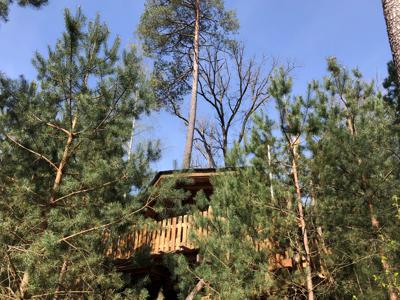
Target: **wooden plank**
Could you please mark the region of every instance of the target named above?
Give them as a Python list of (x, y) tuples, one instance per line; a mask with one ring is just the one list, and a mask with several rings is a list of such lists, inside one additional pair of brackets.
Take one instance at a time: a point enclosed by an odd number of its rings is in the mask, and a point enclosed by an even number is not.
[(166, 220), (165, 231), (165, 235), (164, 250), (165, 252), (169, 252), (170, 250), (170, 236), (171, 232), (170, 231), (170, 227), (171, 219), (169, 218), (167, 219)]
[(189, 248), (193, 248), (193, 242), (191, 238), (190, 237), (191, 232), (193, 228), (193, 224), (194, 216), (192, 215), (188, 215), (188, 231), (187, 236), (188, 234), (187, 247)]
[(150, 249), (150, 253), (154, 252), (153, 251), (154, 243), (154, 236), (155, 230), (153, 229), (149, 229), (152, 227), (148, 226), (147, 228), (148, 232), (148, 244)]
[(182, 240), (181, 245), (182, 245), (186, 246), (187, 244), (187, 215), (184, 215), (183, 218), (182, 227), (183, 225), (182, 231), (183, 229)]
[(128, 257), (129, 257), (133, 254), (132, 243), (132, 232), (131, 232), (126, 235), (126, 245), (127, 243), (126, 250), (126, 254), (124, 254)]
[(141, 246), (141, 239), (142, 235), (141, 233), (141, 229), (137, 229), (136, 231), (137, 235), (138, 239), (137, 237), (137, 242), (136, 249), (139, 249)]
[(169, 219), (167, 219), (165, 220), (164, 231), (164, 237), (163, 250), (164, 252), (168, 252), (168, 240), (169, 224), (168, 226), (169, 222)]
[(177, 229), (176, 233), (175, 246), (177, 250), (179, 249), (181, 242), (182, 223), (182, 218), (183, 217), (179, 216), (177, 218), (177, 223), (176, 225)]
[(157, 249), (157, 252), (164, 252), (165, 235), (165, 231), (166, 219), (164, 219), (163, 221), (162, 219), (161, 227), (160, 240), (159, 249)]
[(146, 225), (145, 225), (142, 230), (143, 234), (142, 243), (143, 246), (147, 245), (148, 241), (147, 243), (147, 234)]
[(139, 247), (137, 246), (138, 244), (138, 232), (136, 227), (134, 227), (134, 250), (135, 250)]
[(142, 248), (144, 246), (145, 242), (145, 235), (144, 228), (141, 228), (140, 233), (139, 248)]
[(175, 251), (177, 250), (176, 245), (176, 227), (176, 217), (173, 217), (172, 220), (171, 230), (171, 234), (170, 243), (171, 251)]
[(124, 236), (122, 236), (120, 240), (120, 249), (121, 255), (120, 253), (121, 257), (121, 258), (125, 258), (125, 247), (126, 241)]
[(156, 230), (155, 228), (156, 233), (154, 245), (154, 248), (153, 253), (158, 253), (158, 249), (160, 240), (161, 221), (158, 221), (156, 224)]
[(150, 232), (150, 252), (153, 253), (154, 249), (155, 238), (156, 228), (153, 228), (152, 226), (148, 226), (151, 228), (149, 228)]
[(116, 252), (117, 258), (121, 258), (120, 243), (120, 237), (118, 237), (117, 243), (117, 247)]

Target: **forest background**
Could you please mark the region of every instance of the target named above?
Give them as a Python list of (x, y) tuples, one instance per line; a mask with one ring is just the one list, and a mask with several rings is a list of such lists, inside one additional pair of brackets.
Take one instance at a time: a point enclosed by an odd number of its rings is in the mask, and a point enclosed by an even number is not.
[[(351, 0), (319, 1), (266, 0), (227, 0), (226, 5), (227, 9), (235, 9), (240, 25), (238, 39), (245, 43), (247, 55), (260, 58), (264, 56), (268, 59), (276, 58), (283, 64), (289, 62), (297, 66), (290, 74), (294, 77), (293, 94), (303, 94), (305, 85), (311, 80), (321, 78), (326, 75), (326, 57), (335, 56), (344, 65), (350, 68), (358, 67), (366, 81), (373, 79), (379, 85), (387, 75), (386, 63), (392, 58), (380, 1)], [(108, 24), (112, 37), (117, 35), (121, 37), (121, 50), (139, 41), (135, 32), (144, 7), (144, 0), (127, 1), (123, 0), (103, 1), (89, 0), (85, 1), (69, 0), (51, 1), (39, 10), (24, 8), (13, 5), (10, 11), (9, 21), (0, 24), (0, 70), (12, 78), (17, 78), (21, 73), (28, 79), (34, 79), (36, 74), (31, 61), (34, 52), (45, 53), (48, 45), (53, 45), (64, 29), (63, 8), (70, 8), (73, 12), (79, 5), (88, 19), (93, 19), (98, 12), (102, 20)], [(172, 169), (174, 160), (181, 164), (185, 138), (186, 127), (182, 121), (167, 112), (152, 112), (149, 117), (143, 117), (136, 124), (136, 140), (160, 139), (162, 151), (161, 159), (153, 163), (153, 170)], [(207, 114), (207, 108), (203, 101), (199, 101), (199, 120)], [(270, 101), (266, 106), (267, 113), (274, 115), (274, 104)], [(189, 106), (187, 100), (182, 107), (185, 116)], [(146, 65), (151, 69), (151, 62)]]

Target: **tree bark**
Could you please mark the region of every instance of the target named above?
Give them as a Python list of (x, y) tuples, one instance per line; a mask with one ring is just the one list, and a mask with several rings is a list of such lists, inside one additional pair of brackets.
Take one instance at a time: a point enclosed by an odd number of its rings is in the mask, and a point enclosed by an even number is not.
[(316, 247), (318, 252), (319, 266), (320, 271), (319, 276), (326, 279), (331, 283), (333, 283), (333, 278), (331, 274), (329, 273), (328, 268), (325, 263), (325, 260), (321, 255), (322, 252), (325, 256), (331, 254), (327, 246), (326, 245), (325, 240), (323, 234), (322, 226), (318, 225), (319, 222), (318, 217), (318, 213), (316, 203), (316, 199), (314, 191), (314, 186), (313, 182), (310, 183), (311, 189), (311, 205), (314, 215), (314, 221), (317, 224), (315, 228), (316, 233), (315, 242)]
[(299, 142), (299, 137), (295, 137), (297, 138), (291, 142), (290, 146), (292, 154), (292, 167), (293, 177), (296, 193), (297, 198), (298, 214), (298, 218), (300, 223), (302, 235), (303, 242), (303, 246), (305, 251), (306, 262), (305, 266), (307, 291), (308, 295), (307, 300), (314, 300), (313, 284), (312, 280), (311, 259), (311, 254), (310, 250), (307, 230), (304, 215), (303, 209), (302, 196), (298, 176), (297, 162), (298, 156), (297, 150)]
[(191, 160), (193, 145), (193, 140), (196, 120), (197, 100), (198, 79), (199, 75), (199, 46), (200, 14), (200, 0), (195, 0), (195, 19), (194, 38), (193, 69), (193, 78), (191, 96), (190, 108), (189, 119), (186, 138), (186, 142), (184, 152), (183, 164), (183, 168), (186, 169), (190, 168)]
[(19, 290), (17, 296), (18, 294), (18, 299), (24, 299), (25, 295), (26, 292), (28, 288), (29, 278), (29, 272), (27, 271), (25, 271), (23, 275), (23, 277), (20, 283)]
[(74, 130), (76, 129), (77, 121), (77, 116), (75, 115), (72, 122), (71, 131), (69, 132), (67, 141), (64, 149), (63, 154), (56, 173), (56, 177), (54, 181), (53, 186), (51, 193), (49, 202), (51, 206), (54, 202), (55, 202), (58, 190), (61, 184), (61, 183), (63, 176), (63, 172), (66, 165), (67, 164), (70, 153), (69, 153), (74, 137)]
[(202, 278), (196, 285), (190, 293), (186, 298), (185, 300), (193, 300), (194, 298), (197, 294), (205, 285), (205, 282)]
[(397, 75), (398, 82), (400, 82), (400, 0), (382, 0), (383, 11), (386, 23), (387, 29), (388, 37), (395, 66)]
[(59, 275), (57, 287), (54, 294), (53, 300), (57, 300), (62, 287), (63, 279), (64, 281), (65, 274), (67, 271), (68, 265), (68, 261), (66, 258), (63, 262)]

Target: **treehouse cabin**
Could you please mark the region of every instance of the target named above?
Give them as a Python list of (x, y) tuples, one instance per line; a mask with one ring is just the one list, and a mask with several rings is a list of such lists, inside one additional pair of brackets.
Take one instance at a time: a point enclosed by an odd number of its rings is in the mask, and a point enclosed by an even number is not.
[[(173, 289), (174, 284), (170, 279), (168, 270), (161, 266), (163, 255), (170, 253), (178, 253), (186, 256), (190, 262), (196, 263), (199, 258), (196, 245), (190, 238), (189, 234), (193, 229), (193, 216), (182, 210), (174, 210), (174, 199), (168, 199), (161, 204), (166, 207), (167, 216), (158, 214), (152, 207), (156, 205), (155, 200), (150, 201), (143, 213), (150, 220), (149, 225), (139, 228), (132, 226), (129, 233), (113, 238), (113, 242), (106, 252), (107, 256), (112, 258), (119, 270), (133, 277), (139, 277), (145, 275), (151, 277), (150, 299), (158, 299), (157, 293), (162, 289), (165, 299), (176, 299)], [(208, 198), (213, 194), (213, 188), (211, 181), (212, 176), (220, 176), (223, 172), (232, 171), (228, 169), (219, 170), (211, 169), (196, 169), (189, 172), (179, 173), (175, 171), (164, 171), (157, 173), (150, 185), (157, 187), (168, 180), (175, 179), (175, 188), (184, 191), (186, 196), (182, 202), (181, 207), (195, 204), (195, 197), (200, 190)], [(272, 261), (273, 268), (292, 267), (292, 259), (278, 255)], [(201, 214), (205, 217), (212, 217), (212, 207), (205, 207)], [(207, 231), (203, 229), (196, 233), (207, 237)], [(267, 243), (261, 241), (259, 247), (268, 247)]]
[[(107, 255), (119, 261), (127, 260), (134, 255), (135, 252), (146, 249), (151, 255), (155, 256), (173, 252), (181, 252), (187, 254), (192, 254), (196, 252), (196, 248), (189, 238), (189, 234), (193, 220), (193, 216), (189, 214), (182, 214), (182, 209), (174, 210), (174, 199), (170, 199), (162, 203), (166, 208), (168, 216), (164, 218), (153, 209), (154, 201), (148, 203), (148, 207), (143, 212), (146, 217), (153, 220), (152, 224), (147, 227), (138, 228), (132, 227), (131, 232), (119, 237), (107, 251)], [(209, 198), (213, 190), (210, 178), (219, 174), (215, 169), (198, 169), (187, 173), (176, 174), (174, 171), (165, 171), (159, 172), (151, 182), (151, 186), (159, 186), (165, 181), (174, 178), (178, 179), (175, 188), (185, 191), (187, 196), (182, 202), (183, 207), (194, 203), (194, 199), (197, 193), (201, 191)], [(210, 209), (201, 212), (204, 217), (210, 213)], [(178, 180), (181, 176), (183, 180)]]

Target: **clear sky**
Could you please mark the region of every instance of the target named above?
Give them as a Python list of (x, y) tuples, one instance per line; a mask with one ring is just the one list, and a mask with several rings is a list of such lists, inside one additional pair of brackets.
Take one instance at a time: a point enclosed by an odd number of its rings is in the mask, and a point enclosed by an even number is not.
[[(292, 61), (298, 66), (292, 74), (295, 81), (294, 92), (301, 93), (309, 80), (321, 78), (325, 73), (327, 56), (336, 56), (340, 62), (350, 67), (359, 67), (366, 78), (381, 81), (386, 75), (386, 63), (391, 57), (380, 0), (226, 0), (227, 6), (236, 10), (241, 26), (239, 36), (245, 43), (249, 54), (278, 57), (282, 62)], [(40, 10), (22, 9), (15, 6), (11, 7), (10, 22), (0, 24), (0, 70), (10, 77), (16, 77), (21, 74), (33, 80), (35, 72), (30, 62), (35, 50), (44, 54), (48, 45), (53, 45), (63, 30), (63, 8), (68, 7), (74, 11), (78, 5), (90, 19), (98, 12), (103, 20), (107, 23), (113, 35), (119, 35), (122, 39), (122, 46), (126, 46), (137, 41), (135, 31), (141, 14), (143, 10), (144, 0), (49, 0), (49, 4)], [(158, 113), (139, 121), (139, 130), (142, 138), (160, 138), (164, 157), (153, 167), (157, 170), (171, 169), (174, 158), (181, 164), (185, 134), (185, 129), (182, 123), (166, 113)]]

